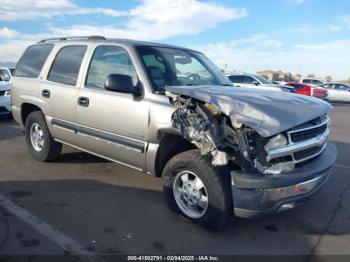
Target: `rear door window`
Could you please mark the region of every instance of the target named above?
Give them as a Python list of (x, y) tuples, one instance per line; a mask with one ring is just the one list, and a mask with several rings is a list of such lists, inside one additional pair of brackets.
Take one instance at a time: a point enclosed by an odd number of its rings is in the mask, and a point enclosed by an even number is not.
[(63, 84), (75, 86), (76, 85), (78, 76), (82, 61), (84, 57), (87, 47), (85, 46), (76, 45), (72, 46), (67, 46), (62, 48), (58, 53), (52, 65), (47, 80)]
[(37, 78), (39, 75), (47, 58), (52, 50), (53, 46), (52, 44), (42, 44), (40, 45), (36, 45), (28, 47), (20, 59), (18, 63), (15, 71), (15, 75), (16, 77), (20, 77)]

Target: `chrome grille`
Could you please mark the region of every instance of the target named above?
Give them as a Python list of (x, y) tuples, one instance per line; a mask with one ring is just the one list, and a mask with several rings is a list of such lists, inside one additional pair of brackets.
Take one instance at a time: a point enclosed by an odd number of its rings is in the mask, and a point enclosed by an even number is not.
[(323, 124), (323, 125), (310, 129), (298, 132), (297, 131), (295, 132), (290, 133), (291, 142), (296, 143), (310, 139), (325, 132), (327, 128), (327, 124)]
[(324, 116), (287, 131), (288, 144), (286, 146), (274, 149), (269, 150), (267, 156), (267, 161), (283, 157), (289, 156), (295, 164), (303, 162), (311, 159), (319, 155), (325, 150), (326, 146), (326, 141), (329, 134), (329, 127), (330, 121), (327, 116)]
[(289, 144), (294, 145), (301, 144), (305, 142), (309, 141), (315, 138), (325, 136), (325, 138), (322, 144), (316, 145), (299, 151), (293, 152), (292, 156), (294, 163), (300, 163), (311, 159), (317, 156), (323, 152), (326, 146), (326, 139), (329, 133), (329, 124), (330, 120), (326, 115), (317, 119), (313, 120), (299, 128), (296, 128), (292, 130), (287, 132), (288, 136)]

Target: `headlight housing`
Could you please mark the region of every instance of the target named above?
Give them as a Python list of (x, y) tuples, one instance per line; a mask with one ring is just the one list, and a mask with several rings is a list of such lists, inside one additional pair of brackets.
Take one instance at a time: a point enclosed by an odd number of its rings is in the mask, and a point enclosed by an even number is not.
[(11, 96), (11, 90), (7, 90), (6, 92), (5, 90), (4, 96)]
[(264, 147), (266, 151), (267, 152), (271, 150), (283, 147), (287, 145), (288, 143), (287, 139), (284, 135), (280, 134), (278, 134), (270, 139), (268, 143)]

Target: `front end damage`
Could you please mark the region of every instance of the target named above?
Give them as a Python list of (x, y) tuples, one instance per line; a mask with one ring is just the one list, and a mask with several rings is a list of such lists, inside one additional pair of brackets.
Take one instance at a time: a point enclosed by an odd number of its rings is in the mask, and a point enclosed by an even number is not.
[(186, 95), (167, 91), (167, 94), (172, 102), (177, 108), (172, 117), (173, 126), (178, 130), (184, 138), (194, 144), (199, 150), (201, 154), (210, 157), (213, 165), (218, 166), (228, 165), (231, 169), (232, 189), (235, 210), (235, 215), (248, 218), (281, 211), (292, 208), (306, 199), (321, 188), (329, 178), (331, 168), (336, 158), (336, 150), (333, 144), (327, 143), (330, 121), (325, 114), (291, 128), (270, 136), (264, 136), (248, 125), (241, 118), (225, 114), (217, 104)]

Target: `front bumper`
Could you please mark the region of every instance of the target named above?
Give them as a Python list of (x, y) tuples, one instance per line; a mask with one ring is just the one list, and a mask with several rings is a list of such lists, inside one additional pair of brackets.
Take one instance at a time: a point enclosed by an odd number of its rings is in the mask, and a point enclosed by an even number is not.
[(232, 184), (232, 192), (234, 204), (234, 212), (237, 217), (252, 218), (283, 211), (294, 207), (303, 202), (322, 188), (327, 181), (331, 174), (331, 169), (336, 160), (337, 150), (333, 143), (327, 142), (326, 148), (322, 154), (313, 160), (301, 165), (292, 172), (287, 174), (273, 175), (262, 175), (250, 174), (234, 171), (231, 172)]
[(0, 115), (7, 114), (9, 114), (11, 111), (11, 96), (0, 96)]

